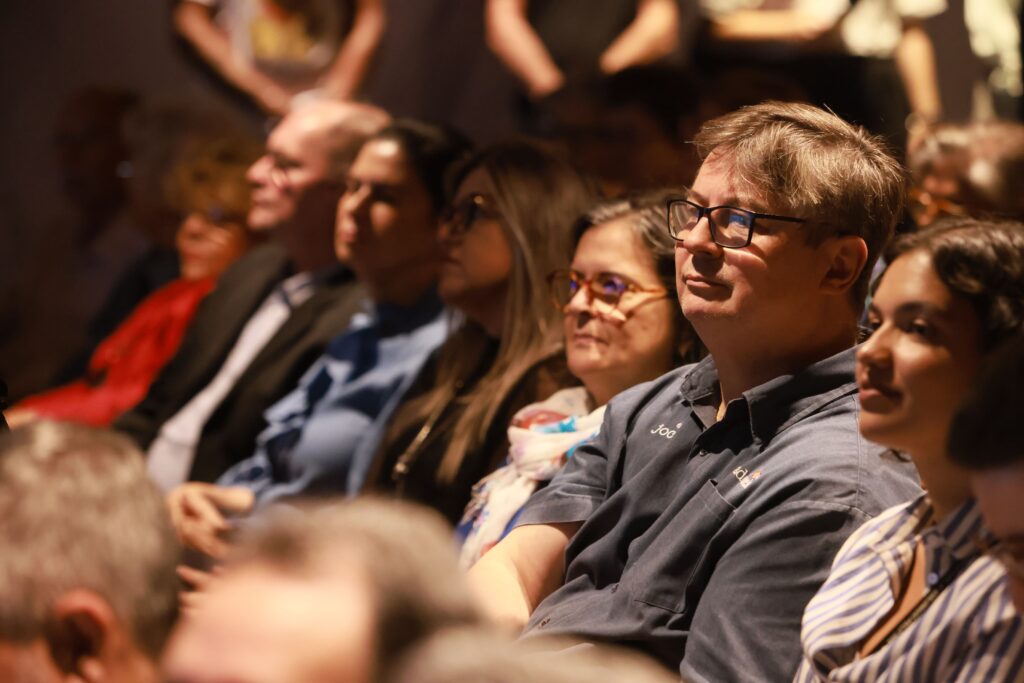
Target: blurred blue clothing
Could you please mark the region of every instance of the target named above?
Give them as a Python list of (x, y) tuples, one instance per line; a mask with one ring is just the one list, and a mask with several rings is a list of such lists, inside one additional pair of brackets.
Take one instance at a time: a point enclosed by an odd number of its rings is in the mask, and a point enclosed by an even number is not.
[(366, 302), (366, 311), (355, 315), (348, 330), (331, 341), (324, 355), (304, 374), (298, 387), (265, 411), (268, 425), (258, 437), (256, 454), (229, 469), (216, 483), (226, 486), (245, 486), (255, 493), (258, 506), (292, 495), (355, 493), (359, 489), (391, 415), (429, 355), (443, 342), (447, 332), (447, 314), (433, 289), (411, 308)]

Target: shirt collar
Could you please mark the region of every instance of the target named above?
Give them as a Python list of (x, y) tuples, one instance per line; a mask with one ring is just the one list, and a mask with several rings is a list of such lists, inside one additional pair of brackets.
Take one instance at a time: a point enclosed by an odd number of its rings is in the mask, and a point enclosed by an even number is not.
[(926, 493), (922, 493), (899, 513), (903, 521), (896, 524), (887, 525), (887, 532), (878, 534), (869, 542), (873, 550), (880, 554), (884, 553), (901, 544), (906, 542), (908, 538), (918, 535), (934, 535), (942, 540), (942, 544), (955, 559), (963, 559), (977, 555), (979, 551), (974, 540), (984, 532), (983, 519), (974, 499), (969, 499), (930, 527), (934, 514), (934, 509)]
[[(794, 374), (777, 377), (743, 393), (742, 398), (750, 423), (751, 432), (755, 439), (762, 443), (770, 441), (774, 436), (800, 420), (836, 400), (857, 392), (854, 378), (855, 350), (851, 348), (812, 364)], [(680, 389), (681, 400), (691, 405), (705, 400), (717, 391), (718, 374), (713, 359), (709, 356), (693, 366), (683, 377)]]
[(402, 306), (391, 303), (381, 302), (373, 305), (372, 313), (377, 325), (384, 336), (403, 333), (425, 325), (440, 314), (444, 306), (434, 287), (430, 287), (412, 306)]

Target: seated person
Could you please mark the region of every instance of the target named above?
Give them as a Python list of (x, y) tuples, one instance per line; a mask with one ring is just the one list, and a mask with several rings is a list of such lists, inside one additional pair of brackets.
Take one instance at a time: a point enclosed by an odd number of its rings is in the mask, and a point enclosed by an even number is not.
[(315, 681), (366, 683), (384, 680), (404, 652), (444, 628), (478, 626), (481, 618), (458, 571), (450, 542), (450, 528), (435, 514), (410, 504), (366, 499), (338, 504), (272, 509), (243, 532), (218, 576), (212, 579), (199, 607), (189, 612), (171, 638), (163, 664), (164, 680), (170, 683), (304, 683)]
[(685, 363), (700, 360), (700, 345), (674, 299), (674, 244), (667, 230), (664, 194), (655, 194), (635, 200), (603, 201), (577, 221), (574, 232), (575, 252), (569, 271), (555, 271), (549, 279), (556, 305), (563, 312), (567, 367), (584, 385), (565, 389), (516, 413), (508, 430), (509, 450), (508, 463), (475, 484), (472, 499), (457, 530), (465, 538), (460, 562), (467, 568), (504, 536), (527, 498), (561, 469), (579, 445), (597, 434), (608, 399), (632, 386), (653, 379)]
[(115, 421), (115, 427), (133, 437), (147, 452), (147, 465), (155, 481), (166, 491), (188, 480), (213, 481), (229, 467), (253, 454), (256, 438), (265, 426), (264, 411), (298, 384), (300, 377), (322, 353), (328, 342), (347, 328), (364, 295), (349, 268), (337, 262), (333, 249), (335, 212), (349, 166), (363, 141), (389, 120), (385, 112), (367, 105), (315, 102), (284, 117), (267, 139), (265, 154), (250, 167), (251, 206), (246, 223), (254, 233), (273, 235), (273, 243), (253, 249), (224, 273), (216, 289), (203, 301), (175, 356), (165, 366), (142, 401)]
[(184, 217), (176, 235), (181, 277), (162, 287), (143, 300), (130, 315), (93, 353), (86, 376), (57, 388), (28, 397), (15, 405), (8, 416), (13, 426), (41, 417), (105, 426), (144, 397), (157, 373), (175, 353), (199, 303), (213, 288), (219, 275), (248, 248), (250, 237), (244, 220), (250, 206), (245, 170), (258, 154), (248, 140), (223, 140), (194, 143), (168, 179), (171, 186), (169, 194), (179, 203)]
[(12, 683), (121, 683), (158, 683), (156, 664), (177, 616), (177, 581), (174, 570), (180, 554), (159, 493), (147, 477), (141, 453), (125, 437), (77, 425), (41, 421), (0, 435), (0, 554), (0, 680)]
[(857, 380), (861, 405), (859, 425), (863, 436), (909, 456), (915, 464), (926, 492), (909, 502), (890, 509), (859, 528), (838, 552), (828, 579), (807, 606), (802, 623), (803, 660), (794, 681), (844, 681), (902, 679), (957, 681), (1017, 681), (1024, 675), (1024, 622), (1013, 608), (1002, 565), (975, 545), (983, 523), (965, 471), (946, 456), (951, 418), (986, 356), (1007, 338), (1024, 333), (1024, 317), (1020, 297), (1024, 289), (1024, 225), (952, 221), (900, 239), (889, 252), (889, 266), (880, 281), (867, 314), (871, 336), (857, 351)]
[(924, 227), (943, 215), (1024, 220), (1024, 195), (1019, 191), (1024, 179), (1024, 124), (1013, 122), (978, 122), (963, 124), (937, 124), (928, 129), (918, 146), (909, 152), (909, 161), (913, 182), (910, 192), (910, 209), (917, 226)]
[(862, 522), (918, 492), (914, 468), (866, 445), (856, 429), (857, 408), (853, 350), (871, 266), (893, 230), (905, 191), (902, 170), (875, 139), (827, 112), (807, 105), (770, 103), (748, 107), (706, 123), (696, 140), (704, 161), (688, 198), (669, 203), (669, 229), (675, 240), (676, 286), (682, 310), (711, 356), (622, 393), (609, 402), (597, 437), (580, 447), (552, 483), (531, 498), (513, 530), (469, 572), (494, 617), (526, 627), (526, 635), (562, 634), (594, 641), (620, 643), (645, 651), (692, 681), (781, 680), (791, 677), (799, 662), (799, 622), (804, 607), (827, 575), (833, 554)]
[(435, 290), (441, 260), (437, 242), (440, 213), (446, 203), (443, 180), (451, 164), (468, 153), (469, 145), (461, 136), (431, 125), (413, 121), (397, 121), (370, 137), (359, 152), (348, 174), (348, 188), (337, 206), (336, 249), (338, 257), (350, 265), (369, 292), (365, 313), (356, 317), (348, 330), (330, 342), (326, 353), (306, 373), (298, 387), (266, 411), (268, 426), (259, 436), (255, 454), (232, 468), (214, 484), (191, 482), (175, 488), (167, 498), (179, 537), (190, 547), (216, 556), (222, 548), (216, 534), (225, 526), (221, 511), (239, 514), (282, 497), (306, 494), (344, 493), (352, 467), (365, 470), (366, 464), (352, 463), (357, 453), (373, 454), (392, 408), (428, 357), (445, 340), (448, 316)]
[[(1018, 335), (993, 354), (952, 421), (949, 436), (949, 455), (956, 465), (970, 472), (972, 490), (989, 533), (984, 540), (985, 551), (1002, 562), (1006, 571), (1008, 589), (1018, 613), (1024, 614), (1024, 517), (1021, 513), (1021, 501), (1024, 496), (1024, 448), (1021, 444), (1019, 429), (1024, 420), (1024, 336)], [(1006, 303), (1017, 306), (1016, 318), (1024, 318), (1021, 308), (1024, 301), (1024, 292)]]
[(467, 162), (455, 176), (454, 206), (441, 227), (442, 264), (438, 290), (444, 302), (459, 312), (460, 325), (425, 367), (401, 401), (367, 473), (354, 471), (350, 483), (356, 487), (365, 480), (364, 490), (385, 492), (433, 507), (453, 523), (461, 517), (474, 483), (496, 468), (507, 453), (506, 429), (516, 411), (574, 383), (565, 366), (559, 316), (546, 295), (545, 276), (564, 265), (569, 252), (571, 223), (587, 206), (589, 197), (582, 179), (563, 161), (530, 143), (517, 142), (488, 146)]

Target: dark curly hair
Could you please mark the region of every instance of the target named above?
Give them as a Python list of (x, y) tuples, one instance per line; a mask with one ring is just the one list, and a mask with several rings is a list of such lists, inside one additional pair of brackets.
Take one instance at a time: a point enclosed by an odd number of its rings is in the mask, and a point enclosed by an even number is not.
[(1024, 420), (1024, 335), (1018, 335), (1001, 346), (989, 359), (951, 423), (947, 446), (948, 454), (953, 461), (967, 469), (982, 470), (1024, 463), (1024, 445), (1021, 441), (1019, 429)]
[(927, 229), (899, 237), (886, 251), (886, 261), (891, 264), (899, 255), (922, 249), (930, 255), (934, 271), (950, 291), (965, 298), (971, 305), (980, 323), (981, 335), (980, 344), (983, 352), (988, 353), (1010, 338), (1024, 332), (1024, 223), (1009, 221), (987, 221), (965, 218), (939, 220)]

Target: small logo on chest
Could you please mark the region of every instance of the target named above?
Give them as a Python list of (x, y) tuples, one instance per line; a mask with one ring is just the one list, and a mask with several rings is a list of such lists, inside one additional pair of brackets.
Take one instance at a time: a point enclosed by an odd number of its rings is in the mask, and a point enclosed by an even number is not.
[(762, 476), (762, 472), (758, 470), (751, 472), (746, 468), (742, 467), (738, 467), (731, 472), (737, 479), (741, 487), (745, 489)]
[(668, 427), (663, 423), (656, 428), (651, 430), (650, 433), (668, 439), (672, 439), (676, 434), (678, 429), (682, 427), (682, 423), (675, 424), (675, 428)]

